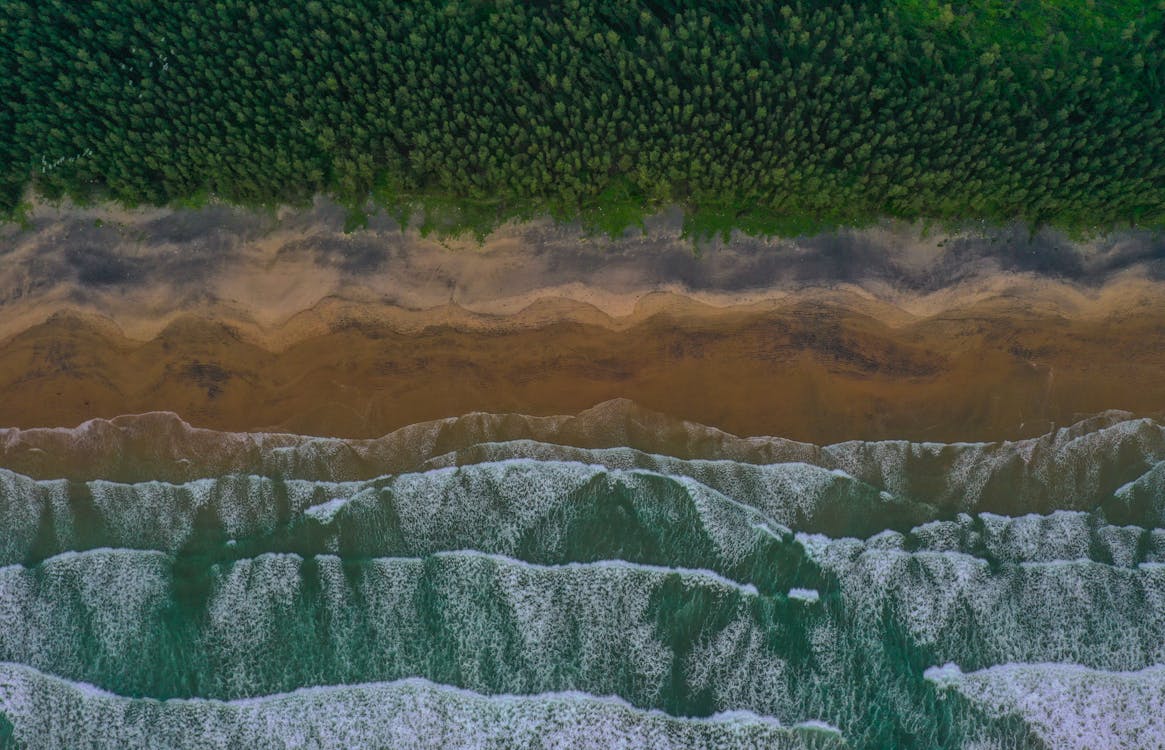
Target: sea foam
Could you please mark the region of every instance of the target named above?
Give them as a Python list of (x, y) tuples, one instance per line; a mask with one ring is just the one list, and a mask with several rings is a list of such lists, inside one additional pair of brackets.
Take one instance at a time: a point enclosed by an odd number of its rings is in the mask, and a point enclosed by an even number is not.
[(62, 747), (212, 749), (246, 748), (265, 749), (367, 747), (434, 749), (454, 746), (465, 748), (641, 748), (648, 750), (691, 748), (826, 748), (846, 746), (836, 729), (826, 724), (809, 724), (788, 728), (771, 719), (746, 712), (731, 712), (704, 719), (678, 718), (656, 711), (640, 711), (620, 699), (570, 692), (517, 696), (487, 696), (418, 679), (297, 690), (290, 693), (236, 701), (131, 699), (89, 686), (52, 677), (20, 665), (0, 663), (0, 715), (7, 715), (15, 728), (14, 738), (27, 750), (48, 750)]
[(1165, 743), (1165, 666), (1156, 666), (1133, 672), (1100, 671), (1069, 664), (1006, 664), (965, 673), (953, 665), (926, 670), (926, 678), (943, 691), (953, 690), (996, 715), (1017, 713), (1030, 723), (1039, 738), (1054, 750), (1091, 750), (1095, 748), (1162, 748)]

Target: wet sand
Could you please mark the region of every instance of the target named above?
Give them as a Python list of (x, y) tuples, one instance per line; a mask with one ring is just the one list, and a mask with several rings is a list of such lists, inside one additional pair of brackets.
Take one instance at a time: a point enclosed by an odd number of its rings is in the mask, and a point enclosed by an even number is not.
[(159, 410), (173, 411), (194, 425), (227, 430), (278, 430), (343, 437), (374, 437), (415, 422), (479, 411), (569, 415), (615, 397), (741, 435), (775, 435), (822, 444), (850, 439), (985, 440), (1034, 436), (1109, 408), (1154, 415), (1165, 410), (1165, 295), (1160, 238), (1133, 234), (1073, 245), (1063, 238), (1009, 234), (922, 237), (912, 228), (892, 227), (766, 244), (741, 238), (694, 255), (665, 217), (645, 236), (605, 241), (543, 223), (504, 228), (483, 244), (440, 242), (387, 226), (342, 236), (326, 206), (306, 215), (263, 218), (217, 208), (194, 213), (41, 211), (27, 230), (6, 229), (0, 241), (0, 424), (13, 427), (72, 426), (88, 419)]
[(70, 426), (90, 418), (172, 409), (195, 425), (235, 431), (261, 429), (347, 437), (372, 437), (411, 423), (479, 410), (541, 415), (575, 413), (610, 398), (627, 397), (648, 408), (743, 435), (770, 434), (819, 443), (851, 439), (979, 440), (1031, 436), (1107, 408), (1154, 414), (1165, 406), (1165, 349), (1161, 314), (1074, 321), (974, 307), (898, 327), (838, 306), (817, 302), (780, 311), (723, 310), (658, 313), (618, 328), (567, 320), (509, 329), (477, 329), (438, 324), (410, 334), (369, 322), (336, 321), (331, 332), (307, 337), (275, 352), (246, 340), (228, 326), (195, 318), (176, 321), (148, 342), (130, 340), (108, 323), (63, 314), (13, 337), (0, 348), (0, 423), (13, 426)]

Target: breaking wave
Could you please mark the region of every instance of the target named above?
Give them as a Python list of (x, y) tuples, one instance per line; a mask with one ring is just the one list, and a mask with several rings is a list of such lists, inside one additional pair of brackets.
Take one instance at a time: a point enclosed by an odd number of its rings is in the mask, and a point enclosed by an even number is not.
[[(1039, 747), (1140, 746), (1163, 730), (1152, 716), (1132, 716), (1120, 706), (1159, 701), (1165, 642), (1165, 426), (1110, 413), (1029, 441), (956, 444), (881, 442), (816, 446), (773, 438), (741, 438), (611, 401), (573, 418), (477, 414), (408, 427), (376, 441), (210, 432), (161, 413), (90, 422), (76, 429), (0, 430), (0, 747), (189, 747), (474, 746), (671, 747)], [(1060, 715), (1097, 716), (1092, 735)]]

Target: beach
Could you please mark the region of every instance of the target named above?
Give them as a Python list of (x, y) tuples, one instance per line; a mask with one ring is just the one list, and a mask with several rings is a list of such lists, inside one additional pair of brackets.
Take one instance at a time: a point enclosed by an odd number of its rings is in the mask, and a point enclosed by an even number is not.
[(16, 427), (77, 425), (87, 419), (168, 410), (197, 426), (231, 431), (272, 430), (350, 438), (375, 437), (409, 424), (477, 411), (570, 415), (615, 397), (740, 435), (772, 435), (824, 444), (848, 439), (993, 440), (1030, 437), (1108, 409), (1155, 416), (1165, 405), (1165, 285), (1158, 281), (1163, 240), (1136, 232), (1087, 243), (1005, 229), (942, 236), (899, 224), (778, 242), (739, 237), (699, 248), (681, 236), (676, 217), (661, 216), (643, 233), (612, 239), (540, 222), (505, 227), (483, 241), (427, 238), (384, 221), (362, 232), (343, 234), (336, 209), (322, 203), (313, 212), (265, 215), (215, 207), (196, 212), (40, 209), (27, 230), (6, 229), (1, 241), (0, 301), (0, 422)]

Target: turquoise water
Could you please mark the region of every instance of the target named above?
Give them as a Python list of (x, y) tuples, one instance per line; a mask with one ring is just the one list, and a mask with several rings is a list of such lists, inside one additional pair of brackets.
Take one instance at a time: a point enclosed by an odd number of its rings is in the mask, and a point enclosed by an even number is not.
[(1165, 729), (1165, 426), (1112, 413), (1028, 442), (963, 444), (851, 443), (820, 447), (771, 438), (742, 439), (612, 402), (573, 419), (478, 415), (415, 426), (371, 442), (195, 430), (165, 414), (89, 423), (75, 430), (0, 430), (0, 646), (0, 746), (253, 748), (374, 747), (981, 747), (1161, 747)]

